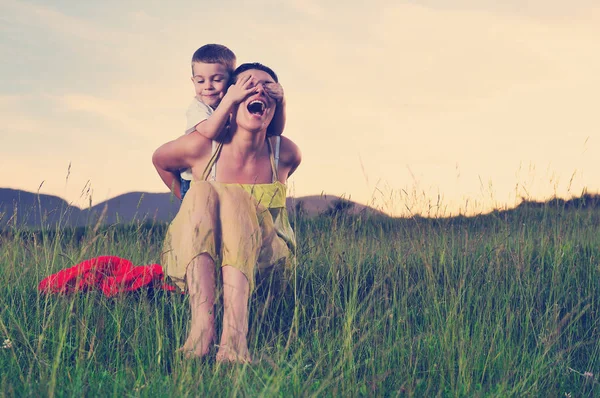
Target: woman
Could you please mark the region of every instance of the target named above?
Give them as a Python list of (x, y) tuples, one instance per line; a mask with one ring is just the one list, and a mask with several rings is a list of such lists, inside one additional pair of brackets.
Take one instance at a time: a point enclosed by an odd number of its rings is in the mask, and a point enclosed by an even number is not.
[(276, 268), (292, 264), (295, 241), (287, 216), (285, 205), (287, 179), (301, 163), (300, 149), (286, 137), (267, 137), (266, 132), (276, 110), (277, 101), (268, 95), (268, 85), (278, 83), (277, 75), (263, 64), (242, 64), (234, 73), (233, 80), (251, 78), (257, 89), (233, 110), (228, 133), (222, 142), (213, 142), (195, 132), (159, 147), (153, 157), (153, 162), (163, 181), (177, 194), (179, 190), (178, 170), (190, 167), (194, 179), (177, 215), (170, 226), (165, 240), (162, 261), (166, 273), (174, 283), (189, 290), (192, 318), (190, 332), (182, 350), (189, 355), (200, 357), (207, 354), (215, 337), (214, 314), (215, 290), (215, 262), (221, 258), (224, 312), (222, 333), (217, 356), (218, 361), (246, 362), (251, 360), (247, 345), (249, 297), (254, 287), (255, 274), (272, 271)]

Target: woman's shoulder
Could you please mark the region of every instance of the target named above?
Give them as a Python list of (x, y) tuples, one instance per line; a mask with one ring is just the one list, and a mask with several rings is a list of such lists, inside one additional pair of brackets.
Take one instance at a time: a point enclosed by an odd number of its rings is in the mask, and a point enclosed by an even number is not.
[[(280, 162), (292, 166), (297, 166), (301, 161), (301, 152), (299, 146), (290, 139), (284, 136), (280, 136)], [(276, 137), (271, 138), (276, 140)]]

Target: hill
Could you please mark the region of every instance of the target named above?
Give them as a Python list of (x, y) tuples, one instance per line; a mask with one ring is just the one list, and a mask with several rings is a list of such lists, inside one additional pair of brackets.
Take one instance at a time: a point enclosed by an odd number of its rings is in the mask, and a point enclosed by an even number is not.
[(121, 195), (100, 203), (88, 210), (90, 214), (91, 220), (89, 221), (95, 222), (98, 218), (102, 216), (103, 222), (107, 224), (112, 224), (120, 222), (125, 222), (149, 220), (160, 222), (165, 222), (173, 219), (180, 207), (180, 201), (169, 193), (132, 192)]
[(385, 213), (368, 206), (354, 202), (350, 200), (333, 195), (311, 195), (298, 198), (287, 198), (287, 207), (289, 212), (292, 213), (297, 211), (305, 215), (311, 216), (342, 211), (346, 213), (356, 215), (361, 214), (388, 216)]
[[(105, 201), (86, 209), (71, 205), (60, 197), (0, 187), (0, 228), (5, 228), (8, 224), (35, 228), (39, 228), (42, 220), (44, 225), (52, 227), (58, 225), (74, 227), (95, 224), (100, 218), (102, 224), (127, 223), (133, 221), (142, 221), (167, 222), (173, 219), (179, 208), (179, 201), (168, 193), (130, 192)], [(333, 195), (311, 195), (295, 198), (287, 198), (287, 207), (290, 214), (296, 213), (304, 216), (331, 215), (339, 213), (356, 215), (363, 214), (374, 216), (388, 217), (385, 213), (367, 206)], [(580, 196), (569, 199), (553, 198), (545, 202), (524, 200), (514, 209), (492, 211), (489, 215), (519, 212), (529, 209), (552, 208), (563, 210), (580, 209), (600, 209), (600, 194), (592, 194), (585, 192)], [(450, 218), (464, 218), (463, 215)]]
[(0, 188), (0, 227), (4, 227), (8, 224), (14, 225), (39, 226), (42, 220), (48, 225), (55, 225), (58, 223), (75, 226), (84, 224), (85, 214), (79, 207), (69, 205), (64, 199), (51, 195), (33, 193), (25, 191), (5, 188)]
[(592, 194), (585, 192), (580, 196), (565, 200), (561, 198), (553, 198), (545, 202), (526, 200), (522, 201), (517, 208), (538, 208), (547, 207), (547, 206), (569, 210), (570, 209), (596, 209), (600, 208), (600, 194)]
[[(0, 228), (4, 228), (7, 224), (37, 228), (43, 223), (48, 226), (60, 225), (73, 227), (94, 224), (100, 219), (103, 224), (112, 224), (124, 222), (151, 220), (157, 222), (167, 222), (173, 219), (179, 208), (179, 200), (167, 193), (132, 192), (121, 195), (95, 205), (87, 209), (83, 209), (71, 205), (63, 199), (53, 195), (39, 194), (25, 191), (6, 188), (0, 188)], [(299, 211), (306, 216), (314, 216), (329, 212), (344, 211), (350, 214), (356, 214), (365, 213), (385, 216), (383, 213), (364, 205), (332, 195), (314, 195), (287, 199), (287, 206), (290, 213)]]

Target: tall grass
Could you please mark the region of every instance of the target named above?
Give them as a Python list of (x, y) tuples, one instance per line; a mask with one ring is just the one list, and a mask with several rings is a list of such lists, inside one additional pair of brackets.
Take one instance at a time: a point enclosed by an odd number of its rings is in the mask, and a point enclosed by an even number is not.
[(272, 300), (266, 300), (269, 292), (260, 290), (252, 297), (249, 342), (255, 365), (222, 365), (214, 362), (214, 354), (203, 360), (185, 360), (177, 351), (185, 339), (190, 315), (186, 296), (145, 291), (109, 299), (96, 292), (66, 296), (40, 295), (35, 289), (41, 278), (91, 257), (110, 254), (125, 257), (140, 265), (157, 262), (165, 226), (144, 224), (33, 231), (15, 226), (0, 235), (0, 341), (5, 341), (0, 353), (0, 390), (4, 395), (31, 396), (273, 396), (565, 396), (599, 395), (600, 345), (598, 340), (600, 321), (600, 210), (566, 209), (551, 204), (538, 208), (527, 208), (475, 217), (390, 219), (342, 215), (295, 220), (299, 244), (299, 264), (290, 284)]

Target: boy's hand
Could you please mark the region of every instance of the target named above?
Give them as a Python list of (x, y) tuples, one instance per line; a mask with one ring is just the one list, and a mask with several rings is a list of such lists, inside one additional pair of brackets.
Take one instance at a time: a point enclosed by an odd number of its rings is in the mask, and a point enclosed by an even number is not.
[(265, 92), (273, 99), (278, 103), (282, 101), (284, 97), (284, 91), (282, 86), (278, 83), (270, 83), (264, 85)]
[(278, 83), (269, 83), (264, 85), (264, 90), (266, 94), (276, 102), (277, 106), (272, 120), (267, 129), (267, 135), (272, 136), (282, 135), (286, 121), (286, 104), (283, 87)]
[(226, 96), (235, 106), (240, 103), (246, 98), (257, 90), (253, 77), (250, 75), (238, 80), (235, 84), (229, 87)]

